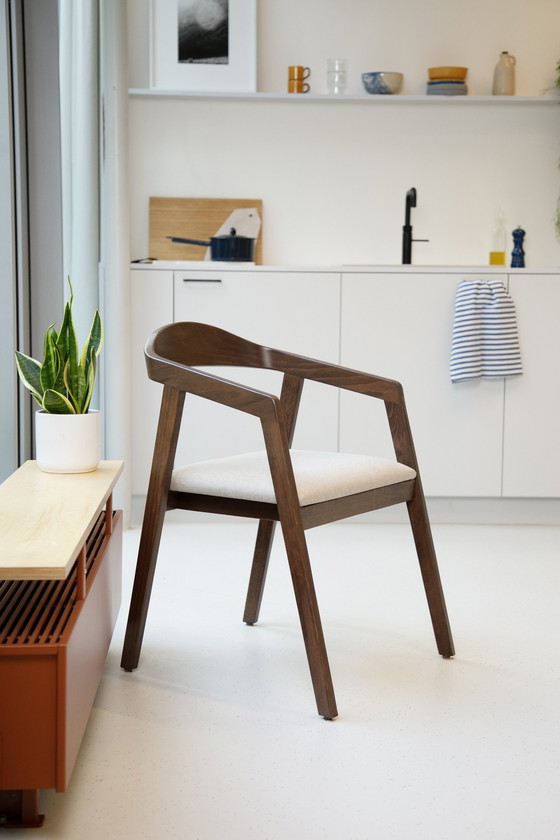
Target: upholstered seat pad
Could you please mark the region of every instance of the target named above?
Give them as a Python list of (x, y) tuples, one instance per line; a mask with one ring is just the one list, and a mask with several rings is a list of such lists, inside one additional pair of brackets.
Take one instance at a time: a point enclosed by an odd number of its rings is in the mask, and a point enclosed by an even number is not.
[[(413, 479), (417, 475), (413, 469), (395, 461), (377, 457), (328, 452), (291, 450), (291, 457), (300, 504), (304, 506), (359, 493)], [(194, 463), (174, 470), (171, 483), (172, 491), (227, 497), (269, 503), (276, 502), (267, 456), (263, 451)]]

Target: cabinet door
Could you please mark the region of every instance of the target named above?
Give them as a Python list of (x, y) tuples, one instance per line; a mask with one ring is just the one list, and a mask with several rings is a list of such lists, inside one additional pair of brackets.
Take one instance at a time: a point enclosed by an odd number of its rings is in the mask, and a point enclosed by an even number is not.
[[(501, 494), (502, 429), (504, 380), (479, 380), (452, 384), (448, 373), (456, 288), (463, 277), (458, 274), (431, 274), (423, 273), (391, 274), (373, 273), (342, 275), (341, 364), (399, 380), (403, 385), (425, 491), (430, 496), (497, 496)], [(355, 395), (343, 394), (341, 400), (341, 450), (392, 456), (393, 452), (383, 405)]]
[(131, 271), (131, 287), (132, 395), (132, 450), (133, 454), (131, 471), (132, 491), (133, 495), (144, 495), (147, 489), (160, 405), (162, 386), (150, 380), (147, 375), (144, 354), (144, 347), (147, 339), (154, 330), (173, 321), (173, 273), (169, 271), (137, 269)]
[(523, 375), (506, 379), (504, 438), (504, 483), (503, 492), (504, 496), (541, 497), (560, 497), (560, 376), (557, 371), (560, 357), (560, 284), (558, 275), (510, 275), (509, 289), (516, 306), (523, 370)]
[[(175, 320), (210, 323), (262, 344), (337, 363), (339, 351), (339, 310), (340, 274), (312, 272), (219, 271), (205, 270), (175, 272)], [(187, 397), (177, 456), (177, 464), (263, 448), (262, 432), (258, 419), (194, 397)], [(305, 383), (294, 443), (295, 448), (336, 450), (338, 441), (338, 391), (315, 383)], [(278, 394), (281, 382), (277, 372), (222, 369), (213, 368), (221, 375)]]

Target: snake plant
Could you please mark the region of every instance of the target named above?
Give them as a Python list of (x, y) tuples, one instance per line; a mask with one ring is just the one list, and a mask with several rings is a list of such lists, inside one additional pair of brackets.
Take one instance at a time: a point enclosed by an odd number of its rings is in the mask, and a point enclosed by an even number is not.
[(15, 352), (17, 369), (22, 383), (30, 392), (35, 400), (45, 412), (53, 414), (84, 414), (88, 412), (98, 366), (98, 358), (103, 342), (103, 327), (99, 312), (95, 312), (90, 332), (80, 355), (73, 319), (72, 309), (74, 295), (72, 285), (69, 278), (71, 296), (65, 307), (61, 329), (57, 333), (54, 323), (47, 328), (44, 341), (44, 357), (42, 363), (18, 351)]

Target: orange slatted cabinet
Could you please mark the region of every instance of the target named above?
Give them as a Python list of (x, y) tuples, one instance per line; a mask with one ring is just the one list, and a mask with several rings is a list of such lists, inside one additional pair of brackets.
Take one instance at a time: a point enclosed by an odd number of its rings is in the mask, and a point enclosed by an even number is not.
[(0, 816), (11, 825), (39, 823), (24, 819), (20, 793), (46, 788), (66, 790), (102, 673), (121, 601), (122, 531), (122, 512), (112, 510), (112, 490), (123, 467), (120, 462), (102, 462), (94, 473), (58, 476), (41, 473), (33, 462), (28, 462), (0, 487)]

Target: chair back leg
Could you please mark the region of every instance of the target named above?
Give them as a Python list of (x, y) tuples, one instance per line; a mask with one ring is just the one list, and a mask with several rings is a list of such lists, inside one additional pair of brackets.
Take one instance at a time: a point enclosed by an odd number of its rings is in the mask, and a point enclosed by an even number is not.
[(132, 594), (120, 667), (127, 671), (132, 671), (138, 666), (147, 615), (167, 502), (185, 395), (185, 393), (166, 387), (163, 394), (151, 472), (149, 483)]
[(420, 482), (418, 480), (414, 498), (407, 503), (407, 507), (428, 604), (438, 651), (443, 657), (448, 658), (453, 656), (455, 652), (435, 550), (425, 500)]
[(276, 523), (275, 521), (261, 520), (259, 524), (245, 606), (243, 621), (251, 626), (258, 621), (270, 556)]

